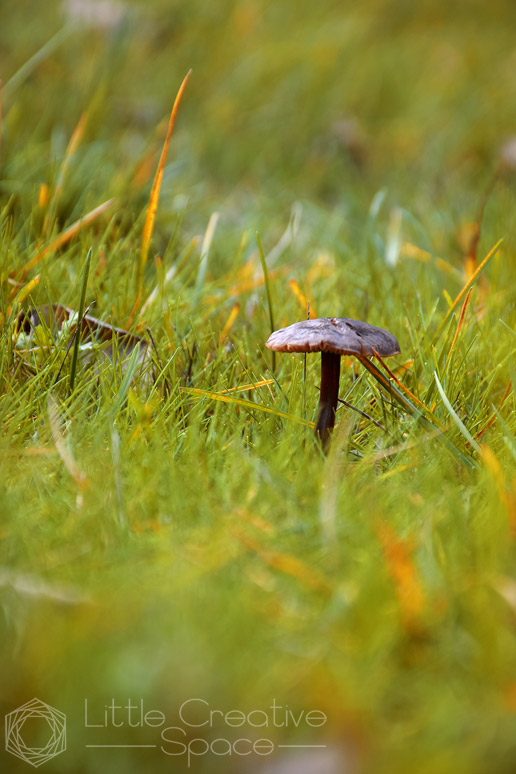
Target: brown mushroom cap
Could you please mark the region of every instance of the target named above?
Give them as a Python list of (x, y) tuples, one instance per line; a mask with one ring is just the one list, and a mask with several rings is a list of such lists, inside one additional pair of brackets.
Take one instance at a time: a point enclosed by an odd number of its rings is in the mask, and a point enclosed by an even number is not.
[(372, 356), (374, 350), (382, 357), (388, 357), (400, 353), (400, 347), (395, 337), (387, 331), (364, 322), (348, 318), (320, 318), (295, 323), (272, 333), (266, 343), (267, 348), (280, 352), (328, 352), (340, 355), (353, 355)]

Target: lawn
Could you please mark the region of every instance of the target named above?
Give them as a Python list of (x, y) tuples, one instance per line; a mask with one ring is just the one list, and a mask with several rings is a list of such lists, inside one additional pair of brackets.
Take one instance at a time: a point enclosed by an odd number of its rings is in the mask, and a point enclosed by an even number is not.
[[(0, 323), (1, 347), (0, 590), (0, 712), (7, 717), (1, 768), (17, 774), (36, 764), (53, 773), (333, 774), (512, 774), (516, 769), (516, 337), (516, 54), (512, 1), (366, 0), (362, 3), (246, 0), (67, 0), (0, 4)], [(273, 353), (264, 345), (271, 331), (310, 316), (362, 319), (395, 335), (402, 353), (386, 360), (343, 357), (336, 426), (326, 455), (314, 435), (320, 380), (320, 355)], [(35, 698), (66, 715), (66, 746), (58, 715), (23, 706)]]

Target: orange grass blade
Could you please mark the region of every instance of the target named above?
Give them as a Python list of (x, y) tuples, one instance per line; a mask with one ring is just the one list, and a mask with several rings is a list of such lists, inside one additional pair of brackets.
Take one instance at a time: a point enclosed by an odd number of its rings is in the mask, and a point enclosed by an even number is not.
[(43, 181), (40, 185), (38, 193), (38, 207), (42, 210), (48, 205), (49, 199), (49, 189), (48, 185)]
[(411, 243), (403, 242), (401, 246), (400, 251), (401, 255), (417, 260), (424, 262), (429, 262), (432, 258), (431, 254), (427, 251)]
[(110, 199), (97, 207), (82, 218), (75, 222), (63, 232), (46, 247), (39, 251), (35, 257), (26, 265), (21, 273), (21, 278), (25, 277), (29, 270), (50, 254), (54, 252), (66, 244), (84, 228), (92, 223), (102, 214), (112, 207), (116, 200)]
[(151, 192), (145, 220), (142, 238), (138, 278), (138, 294), (141, 294), (141, 286), (143, 279), (143, 270), (146, 263), (154, 226), (166, 158), (173, 129), (179, 105), (192, 71), (190, 69), (182, 82), (175, 99), (170, 116), (167, 133), (159, 161)]
[(394, 369), (393, 373), (398, 374), (402, 373), (409, 370), (412, 366), (414, 363), (414, 359), (410, 359), (405, 362), (405, 363), (400, 365)]
[(219, 339), (219, 344), (222, 345), (233, 325), (239, 313), (240, 307), (240, 303), (236, 302), (231, 311), (221, 332)]
[(316, 319), (317, 317), (312, 302), (310, 302), (302, 291), (299, 285), (295, 279), (289, 279), (289, 285), (293, 293), (299, 302), (304, 312), (306, 312), (308, 305), (310, 310), (309, 315), (310, 319)]
[(470, 288), (463, 303), (459, 320), (456, 331), (451, 344), (445, 363), (445, 367), (447, 365), (453, 351), (455, 345), (463, 323), (464, 317), (466, 310), (473, 288)]
[(234, 512), (241, 520), (246, 522), (265, 533), (270, 534), (275, 534), (276, 531), (272, 524), (264, 519), (251, 513), (244, 508), (239, 507), (234, 509)]
[(400, 539), (389, 524), (383, 522), (376, 525), (377, 534), (383, 549), (388, 572), (392, 579), (395, 587), (403, 620), (407, 629), (416, 631), (421, 625), (421, 617), (424, 607), (425, 597), (418, 573), (411, 555), (413, 548), (409, 540)]
[(154, 150), (151, 150), (144, 155), (137, 164), (132, 181), (132, 188), (140, 188), (146, 184), (150, 178), (154, 167)]
[(507, 487), (505, 475), (495, 454), (488, 445), (481, 445), (481, 458), (484, 465), (489, 472), (495, 485), (499, 499), (506, 510), (511, 531), (514, 533), (516, 529), (516, 489), (515, 491), (516, 479), (514, 480), (512, 490)]
[[(424, 418), (417, 409), (410, 404), (402, 395), (393, 388), (388, 378), (366, 357), (358, 354), (357, 358), (362, 364), (377, 380), (391, 395), (396, 396), (399, 402), (412, 413), (415, 411), (424, 421)], [(374, 348), (373, 353), (379, 360), (387, 372), (402, 389), (402, 391), (414, 398), (428, 413), (428, 410), (423, 403), (413, 396), (411, 392), (399, 381), (385, 364)], [(432, 419), (435, 423), (437, 420), (429, 412)]]
[[(57, 203), (61, 194), (69, 165), (82, 139), (86, 125), (87, 119), (87, 114), (85, 111), (81, 116), (77, 125), (68, 144), (55, 187), (48, 203), (48, 208), (43, 225), (43, 235), (47, 235), (51, 228), (56, 208)], [(41, 201), (41, 188), (40, 190), (40, 203)]]
[(430, 414), (431, 413), (429, 409), (403, 384), (389, 368), (386, 364), (382, 357), (381, 357), (373, 347), (373, 354), (379, 361), (388, 374), (395, 382), (402, 391), (406, 394), (418, 405)]
[[(255, 290), (265, 285), (265, 279), (263, 275), (258, 277), (240, 282), (230, 287), (228, 291), (228, 297), (234, 297)], [(289, 266), (284, 266), (277, 269), (268, 271), (270, 281), (275, 280), (291, 270)]]
[(481, 445), (481, 458), (484, 465), (490, 472), (495, 482), (496, 488), (501, 501), (506, 503), (507, 493), (505, 476), (498, 460), (496, 456), (489, 446), (485, 445)]
[(477, 266), (477, 249), (481, 233), (481, 227), (479, 222), (475, 222), (471, 224), (472, 230), (468, 252), (464, 260), (464, 268), (466, 276), (469, 280)]
[(461, 302), (463, 298), (472, 286), (494, 256), (504, 240), (500, 239), (488, 253), (487, 255), (468, 280), (453, 302), (433, 338), (433, 344), (435, 342), (448, 322), (457, 307)]
[[(455, 455), (459, 459), (469, 467), (474, 467), (474, 463), (444, 434), (437, 419), (430, 412), (428, 415), (432, 420), (433, 424), (420, 412), (418, 408), (411, 403), (396, 386), (392, 384), (389, 380), (377, 366), (365, 356), (357, 355), (356, 357), (362, 364), (372, 375), (390, 394), (393, 398), (397, 401), (416, 418), (418, 422), (424, 426), (427, 430), (433, 430), (436, 424), (440, 431), (439, 436), (448, 446)], [(455, 415), (454, 422), (460, 421)], [(437, 376), (434, 371), (434, 376), (437, 382)], [(466, 429), (464, 427), (461, 432)]]
[(54, 192), (51, 198), (51, 205), (55, 205), (61, 193), (66, 175), (70, 162), (74, 155), (83, 137), (86, 126), (88, 115), (85, 111), (81, 116), (76, 126), (68, 144), (58, 177)]
[(328, 595), (332, 594), (332, 588), (324, 576), (296, 557), (289, 554), (281, 553), (264, 548), (256, 541), (251, 539), (240, 530), (235, 527), (232, 531), (239, 540), (248, 548), (253, 551), (269, 566), (285, 574), (289, 575), (315, 591)]

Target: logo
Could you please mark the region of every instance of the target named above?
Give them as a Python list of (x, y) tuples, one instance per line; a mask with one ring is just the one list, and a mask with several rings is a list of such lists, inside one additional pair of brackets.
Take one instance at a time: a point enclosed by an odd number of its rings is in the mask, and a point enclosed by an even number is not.
[[(42, 765), (66, 750), (66, 715), (36, 698), (35, 698), (5, 716), (5, 746), (7, 751), (35, 767)], [(48, 739), (43, 746), (31, 746), (24, 739), (30, 739), (31, 726), (34, 722), (34, 718), (39, 726), (43, 725), (43, 740)]]
[[(170, 719), (160, 710), (146, 708), (142, 699), (135, 703), (129, 697), (125, 704), (112, 698), (110, 703), (103, 706), (91, 707), (86, 697), (84, 701), (84, 725), (86, 729), (110, 729), (111, 743), (98, 731), (92, 732), (99, 735), (99, 743), (88, 742), (86, 748), (154, 748), (166, 755), (181, 758), (184, 770), (190, 771), (197, 759), (210, 755), (235, 759), (250, 756), (267, 756), (283, 748), (290, 749), (327, 748), (326, 744), (311, 743), (314, 731), (326, 725), (328, 716), (321, 710), (290, 709), (288, 705), (278, 704), (274, 698), (268, 707), (243, 711), (235, 708), (223, 709), (211, 706), (207, 700), (198, 697), (184, 700), (179, 707), (176, 715)], [(135, 743), (133, 733), (136, 728), (154, 731), (153, 736), (141, 736), (141, 743)], [(290, 742), (282, 744), (277, 737), (281, 729), (281, 734), (289, 734)], [(131, 730), (131, 742), (124, 745), (124, 737)], [(299, 733), (307, 735), (304, 739)]]

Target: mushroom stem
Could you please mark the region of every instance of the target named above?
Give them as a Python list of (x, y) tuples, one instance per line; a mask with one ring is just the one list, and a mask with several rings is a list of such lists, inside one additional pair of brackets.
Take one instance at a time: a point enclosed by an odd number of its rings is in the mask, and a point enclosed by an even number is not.
[(335, 415), (338, 403), (338, 399), (341, 356), (337, 354), (323, 351), (321, 354), (321, 376), (320, 395), (318, 417), (315, 430), (316, 435), (320, 440), (324, 450), (327, 448), (331, 433), (335, 423)]

